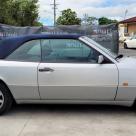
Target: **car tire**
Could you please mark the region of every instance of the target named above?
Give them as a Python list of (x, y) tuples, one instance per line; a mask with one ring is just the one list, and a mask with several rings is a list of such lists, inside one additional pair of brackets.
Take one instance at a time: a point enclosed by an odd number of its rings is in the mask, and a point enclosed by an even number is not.
[(128, 47), (126, 43), (124, 43), (124, 49), (128, 49)]
[(4, 84), (0, 84), (0, 115), (4, 114), (6, 112), (11, 108), (13, 101), (12, 95), (11, 94), (9, 90)]

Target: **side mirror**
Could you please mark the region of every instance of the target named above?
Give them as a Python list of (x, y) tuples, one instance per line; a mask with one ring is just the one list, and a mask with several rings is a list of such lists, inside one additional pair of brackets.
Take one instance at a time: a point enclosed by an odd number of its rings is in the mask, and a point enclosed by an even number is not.
[(104, 61), (104, 56), (103, 55), (99, 55), (98, 58), (98, 64), (102, 64)]

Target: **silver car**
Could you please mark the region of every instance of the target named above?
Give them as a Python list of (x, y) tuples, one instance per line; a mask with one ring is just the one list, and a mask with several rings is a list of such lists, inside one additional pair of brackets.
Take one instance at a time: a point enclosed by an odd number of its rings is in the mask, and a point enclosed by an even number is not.
[(49, 103), (82, 104), (105, 104), (118, 105), (131, 106), (134, 104), (136, 97), (136, 59), (129, 57), (123, 57), (123, 55), (117, 55), (113, 53), (106, 49), (87, 37), (83, 36), (75, 35), (32, 35), (28, 36), (24, 36), (10, 39), (2, 40), (0, 47), (0, 114), (1, 114), (8, 110), (12, 105), (14, 100), (17, 104), (36, 103), (40, 104), (43, 103)]

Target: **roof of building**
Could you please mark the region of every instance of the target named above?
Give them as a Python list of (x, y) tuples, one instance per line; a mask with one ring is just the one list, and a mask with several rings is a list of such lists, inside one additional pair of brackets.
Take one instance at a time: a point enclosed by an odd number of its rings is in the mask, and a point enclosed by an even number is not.
[(127, 19), (120, 22), (118, 23), (134, 23), (135, 22), (136, 24), (136, 17), (132, 17), (132, 18)]
[(56, 34), (58, 35), (54, 34), (50, 35), (42, 34), (35, 34), (35, 35), (19, 36), (18, 37), (6, 38), (2, 40), (0, 40), (0, 59), (3, 59), (19, 47), (24, 43), (31, 40), (42, 39), (77, 39), (83, 35), (73, 34), (65, 35), (67, 34), (60, 35)]

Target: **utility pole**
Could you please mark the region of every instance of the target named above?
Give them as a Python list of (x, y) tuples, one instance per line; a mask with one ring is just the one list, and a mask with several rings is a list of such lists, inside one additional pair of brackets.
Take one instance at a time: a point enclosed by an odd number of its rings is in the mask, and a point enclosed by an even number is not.
[(84, 16), (84, 20), (83, 18), (85, 25), (87, 25), (88, 16), (89, 15), (85, 13), (83, 16)]
[(87, 22), (88, 18), (88, 14), (85, 13), (83, 16), (84, 16), (84, 20), (85, 24), (84, 23), (85, 29), (85, 36), (87, 33), (88, 23)]
[(58, 5), (60, 4), (56, 4), (56, 0), (54, 0), (54, 3), (50, 5), (54, 6), (53, 7), (54, 13), (54, 28), (56, 25), (56, 15), (57, 5)]
[(125, 20), (128, 12), (127, 8), (125, 11), (124, 20)]

